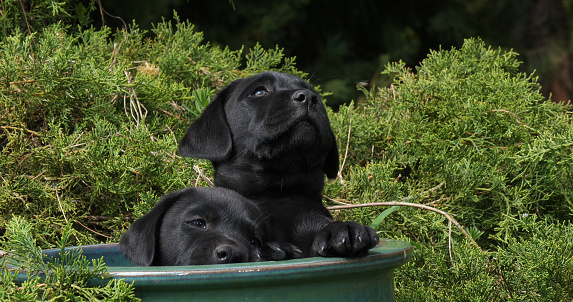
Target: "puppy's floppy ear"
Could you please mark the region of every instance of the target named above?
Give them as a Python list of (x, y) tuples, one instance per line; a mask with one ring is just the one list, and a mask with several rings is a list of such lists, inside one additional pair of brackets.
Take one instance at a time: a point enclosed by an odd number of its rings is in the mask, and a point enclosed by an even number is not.
[(331, 136), (332, 142), (331, 147), (326, 156), (323, 168), (323, 171), (329, 179), (337, 178), (335, 177), (337, 176), (339, 169), (339, 156), (338, 149), (336, 141), (336, 139), (333, 133), (331, 131)]
[(135, 221), (123, 235), (120, 241), (120, 247), (123, 252), (124, 256), (132, 262), (140, 266), (152, 266), (155, 258), (156, 245), (159, 239), (157, 237), (158, 229), (165, 212), (179, 199), (179, 193), (175, 192), (167, 195), (158, 202), (152, 210), (142, 217)]
[(191, 124), (185, 135), (178, 145), (180, 154), (185, 157), (192, 157), (206, 159), (213, 161), (220, 161), (224, 160), (230, 155), (232, 148), (232, 140), (231, 133), (226, 120), (226, 116), (224, 110), (225, 100), (229, 93), (230, 87), (228, 87), (218, 93), (216, 97), (205, 109), (199, 118)]

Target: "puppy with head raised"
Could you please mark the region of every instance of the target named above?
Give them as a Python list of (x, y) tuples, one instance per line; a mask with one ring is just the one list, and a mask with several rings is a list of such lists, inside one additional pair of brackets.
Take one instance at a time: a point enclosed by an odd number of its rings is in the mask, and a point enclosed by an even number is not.
[(378, 237), (372, 228), (353, 222), (335, 222), (330, 214), (322, 204), (321, 196), (324, 185), (324, 175), (332, 179), (337, 176), (339, 162), (337, 146), (326, 111), (319, 94), (304, 80), (288, 74), (273, 72), (266, 72), (232, 82), (217, 94), (216, 98), (206, 107), (202, 115), (192, 124), (179, 144), (180, 155), (212, 160), (215, 171), (215, 186), (232, 189), (244, 195), (258, 204), (266, 218), (264, 222), (270, 232), (271, 240), (295, 244), (302, 252), (302, 256), (348, 256), (364, 254), (378, 243)]
[(252, 202), (234, 191), (222, 188), (189, 188), (170, 193), (163, 197), (150, 212), (135, 221), (123, 235), (120, 241), (120, 247), (125, 257), (139, 266), (167, 265), (222, 264), (255, 261), (261, 261), (262, 241), (265, 233), (257, 224), (260, 214), (258, 207)]

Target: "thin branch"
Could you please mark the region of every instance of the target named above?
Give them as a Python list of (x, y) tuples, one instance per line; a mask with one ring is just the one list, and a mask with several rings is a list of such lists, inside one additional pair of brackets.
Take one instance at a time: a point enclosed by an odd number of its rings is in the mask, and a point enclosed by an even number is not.
[(67, 218), (61, 202), (61, 200), (58, 193), (58, 188), (56, 185), (55, 192), (59, 206), (60, 209), (66, 222), (67, 223), (68, 223), (68, 219)]
[(105, 26), (105, 21), (104, 17), (103, 8), (101, 1), (102, 0), (98, 0), (98, 4), (101, 18), (102, 24), (102, 26)]
[(207, 177), (199, 167), (198, 165), (194, 165), (193, 167), (194, 171), (198, 173), (198, 176), (202, 178), (205, 181), (212, 187), (214, 186), (213, 182)]
[(175, 154), (171, 154), (164, 150), (162, 150), (162, 154), (163, 153), (167, 156), (173, 160), (178, 159), (176, 158), (180, 158), (179, 156)]
[(528, 126), (527, 124), (520, 122), (516, 114), (510, 111), (502, 109), (492, 109), (494, 110), (490, 110), (490, 112), (502, 112), (507, 113), (513, 116), (518, 124)]
[(30, 35), (32, 34), (31, 29), (31, 27), (28, 21), (28, 20), (25, 7), (24, 6), (24, 2), (25, 1), (21, 0), (19, 1), (21, 6), (22, 12), (23, 13), (27, 28), (28, 34)]
[(17, 81), (9, 82), (9, 85), (20, 84), (32, 83), (36, 81), (35, 79), (30, 79), (32, 80), (27, 80)]
[(0, 126), (1, 129), (8, 129), (24, 131), (28, 132), (37, 136), (40, 136), (41, 134), (37, 132), (27, 129), (20, 128), (11, 126)]
[(344, 168), (346, 159), (347, 159), (350, 142), (350, 137), (352, 125), (352, 111), (350, 115), (350, 116), (348, 129), (346, 147), (345, 149), (345, 153), (341, 167), (338, 172), (337, 178), (339, 178), (342, 182), (342, 172)]
[[(127, 113), (127, 109), (126, 100), (128, 96), (124, 94), (124, 109), (125, 113), (128, 118), (131, 116), (136, 123), (136, 127), (139, 127), (142, 120), (144, 120), (147, 115), (148, 111), (141, 103), (138, 98), (135, 90), (132, 86), (128, 88), (129, 92), (129, 110), (130, 114)], [(133, 77), (128, 71), (123, 71), (128, 81), (128, 85), (134, 82)]]
[(111, 239), (112, 237), (105, 235), (91, 229), (80, 222), (78, 220), (74, 219), (74, 223), (75, 222), (79, 224), (83, 227), (89, 231), (98, 235), (106, 238)]
[[(55, 190), (55, 191), (58, 203), (61, 211), (66, 222), (67, 223), (69, 223), (62, 205), (61, 199), (60, 199), (58, 191), (58, 187), (56, 185)], [(79, 238), (74, 233), (74, 234), (73, 234), (77, 241), (80, 242)]]
[(41, 176), (46, 172), (46, 170), (42, 170), (41, 173), (31, 179), (33, 181), (34, 181)]
[(434, 187), (429, 189), (426, 191), (422, 193), (422, 195), (426, 195), (426, 194), (434, 192), (441, 188), (441, 187), (445, 185), (445, 182), (441, 182), (441, 183)]
[(323, 195), (323, 199), (324, 198), (332, 202), (342, 205), (346, 205), (353, 204), (349, 201), (345, 200), (343, 201), (331, 198), (325, 195)]
[(444, 216), (459, 229), (462, 234), (468, 237), (473, 244), (481, 251), (482, 250), (479, 246), (473, 239), (458, 222), (454, 219), (446, 212), (426, 205), (407, 202), (397, 201), (390, 202), (379, 202), (373, 203), (355, 204), (349, 205), (331, 206), (326, 208), (329, 210), (333, 210), (346, 209), (366, 207), (378, 207), (385, 206), (383, 207), (392, 206), (403, 206), (419, 208), (434, 212), (440, 214)]
[(525, 123), (521, 122), (518, 118), (516, 114), (510, 111), (502, 109), (493, 109), (485, 112), (501, 112), (509, 114), (514, 117), (515, 121), (520, 125), (524, 127), (537, 133), (539, 133), (539, 131), (538, 130), (531, 127)]
[(448, 226), (448, 247), (449, 255), (451, 262), (451, 263), (453, 267), (454, 263), (452, 252), (452, 223), (453, 222), (449, 221)]

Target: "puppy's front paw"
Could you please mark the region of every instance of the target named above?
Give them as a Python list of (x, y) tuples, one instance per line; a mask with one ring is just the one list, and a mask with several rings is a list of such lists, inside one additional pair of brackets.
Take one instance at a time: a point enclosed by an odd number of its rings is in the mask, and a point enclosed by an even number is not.
[(301, 257), (303, 253), (297, 246), (287, 242), (270, 242), (263, 245), (262, 250), (262, 256), (263, 260), (272, 261), (302, 258)]
[(377, 245), (379, 241), (377, 234), (371, 227), (350, 221), (340, 222), (342, 221), (334, 221), (318, 232), (314, 239), (311, 252), (315, 256), (322, 256), (326, 257), (339, 256), (345, 257), (350, 256), (364, 256), (369, 250)]

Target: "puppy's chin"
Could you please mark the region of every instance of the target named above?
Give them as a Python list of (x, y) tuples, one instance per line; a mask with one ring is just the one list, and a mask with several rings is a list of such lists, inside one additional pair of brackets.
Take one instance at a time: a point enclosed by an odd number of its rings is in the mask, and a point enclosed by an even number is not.
[(272, 139), (264, 141), (260, 141), (254, 151), (256, 157), (261, 160), (274, 160), (282, 158), (284, 156), (288, 156), (291, 160), (297, 158), (306, 162), (311, 155), (309, 152), (321, 149), (322, 141), (320, 133), (316, 126), (308, 120), (301, 120), (293, 125), (284, 132)]
[(287, 134), (289, 140), (293, 146), (292, 148), (310, 149), (314, 149), (317, 144), (320, 144), (321, 140), (319, 130), (310, 121), (306, 120), (301, 120), (301, 121), (293, 125), (290, 129)]

